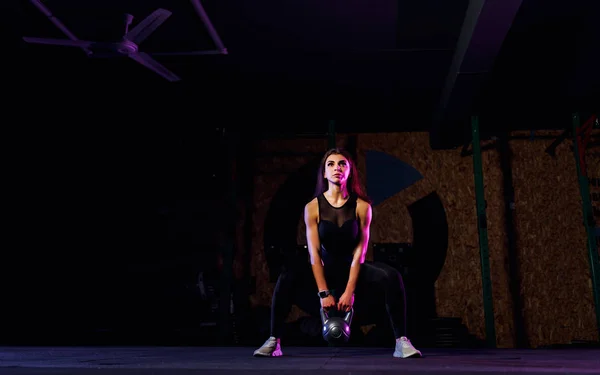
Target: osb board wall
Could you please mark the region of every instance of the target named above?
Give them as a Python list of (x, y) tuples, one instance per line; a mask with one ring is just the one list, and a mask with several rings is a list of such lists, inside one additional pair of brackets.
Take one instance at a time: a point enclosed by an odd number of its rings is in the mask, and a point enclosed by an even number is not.
[[(424, 179), (381, 204), (374, 211), (371, 242), (412, 242), (411, 218), (406, 207), (434, 190), (439, 194), (447, 211), (449, 226), (449, 248), (445, 266), (437, 283), (437, 299), (438, 311), (441, 316), (461, 317), (470, 331), (480, 337), (484, 336), (483, 302), (482, 297), (472, 164), (472, 157), (460, 157), (460, 150), (431, 152), (427, 133), (397, 133), (391, 134), (358, 134), (357, 161), (363, 185), (366, 173), (365, 152), (370, 149), (385, 152), (412, 165), (423, 175)], [(498, 346), (512, 347), (511, 300), (508, 293), (506, 274), (504, 267), (506, 255), (503, 231), (503, 206), (498, 154), (494, 151), (486, 151), (483, 156), (484, 176), (488, 203), (489, 233), (493, 290), (496, 308)], [(250, 297), (253, 304), (270, 305), (273, 286), (268, 279), (268, 268), (263, 251), (262, 226), (271, 198), (285, 180), (286, 174), (261, 174), (255, 175), (255, 207), (253, 217), (254, 228), (252, 251), (252, 269), (257, 282), (257, 293)], [(256, 147), (259, 152), (273, 151), (322, 152), (326, 149), (326, 141), (299, 139), (294, 140), (262, 142)], [(280, 158), (259, 158), (256, 162), (262, 172), (284, 169), (291, 172), (305, 163), (309, 159), (300, 156)], [(298, 242), (305, 244), (303, 222), (299, 216), (298, 227)], [(295, 309), (289, 319), (296, 318), (302, 313)], [(345, 146), (342, 135), (337, 144)], [(372, 252), (370, 248), (367, 259), (372, 259)]]
[[(543, 151), (553, 140), (511, 140), (514, 155), (513, 168), (516, 202), (517, 245), (521, 255), (522, 288), (527, 334), (532, 346), (570, 342), (574, 338), (595, 340), (595, 324), (589, 270), (585, 253), (585, 234), (581, 225), (581, 210), (573, 155), (567, 142), (558, 147), (556, 159), (552, 159)], [(460, 317), (471, 333), (483, 338), (485, 333), (472, 161), (472, 157), (460, 157), (460, 150), (431, 151), (427, 133), (396, 133), (392, 134), (358, 134), (358, 164), (363, 184), (366, 173), (365, 152), (370, 149), (385, 152), (412, 165), (424, 176), (422, 180), (385, 201), (374, 210), (371, 242), (412, 242), (412, 228), (407, 206), (433, 191), (437, 192), (445, 206), (449, 228), (449, 242), (446, 262), (436, 285), (437, 310), (440, 316)], [(512, 308), (507, 269), (507, 246), (504, 225), (504, 201), (499, 156), (497, 150), (487, 150), (482, 156), (487, 214), (491, 273), (498, 347), (512, 347), (514, 343)], [(256, 277), (256, 293), (249, 297), (253, 305), (270, 305), (274, 285), (269, 282), (269, 272), (263, 250), (263, 225), (271, 199), (289, 174), (309, 161), (309, 156), (261, 157), (255, 160), (255, 167), (262, 172), (254, 176), (255, 190), (252, 217), (252, 275)], [(283, 151), (322, 153), (328, 148), (325, 139), (265, 140), (256, 146), (256, 152)], [(298, 244), (306, 243), (301, 215), (298, 219)], [(294, 320), (303, 313), (295, 308), (288, 319)], [(564, 249), (582, 249), (574, 256)], [(339, 136), (337, 145), (344, 146), (344, 136)], [(590, 171), (599, 164), (588, 161)], [(373, 259), (370, 248), (367, 259)], [(546, 195), (544, 189), (553, 191)]]
[[(600, 227), (600, 145), (586, 148), (587, 175), (589, 179), (590, 192), (596, 227)], [(593, 129), (591, 142), (600, 142), (600, 129)], [(597, 250), (600, 257), (600, 238), (597, 238)]]
[[(361, 134), (358, 141), (360, 159), (364, 159), (366, 150), (382, 151), (415, 167), (424, 177), (421, 181), (388, 199), (374, 209), (372, 228), (372, 242), (412, 242), (412, 228), (407, 206), (434, 191), (439, 195), (446, 210), (449, 240), (446, 261), (436, 284), (436, 302), (438, 315), (449, 317), (460, 317), (471, 333), (481, 338), (485, 337), (484, 316), (475, 199), (474, 178), (472, 156), (462, 158), (460, 149), (452, 150), (432, 151), (429, 145), (429, 135), (425, 133), (397, 133), (391, 134)], [(497, 342), (498, 347), (510, 347), (514, 345), (512, 314), (512, 306), (505, 266), (507, 255), (504, 230), (504, 209), (500, 163), (497, 151), (483, 151), (482, 160), (488, 220), (488, 231), (492, 287), (495, 311)]]
[[(573, 141), (565, 141), (557, 147), (555, 158), (544, 152), (553, 139), (541, 139), (535, 140), (535, 136), (551, 135), (558, 136), (558, 132), (536, 132), (533, 140), (512, 140), (510, 144), (513, 154), (513, 173), (515, 193), (515, 215), (522, 282), (521, 293), (524, 297), (525, 328), (532, 347), (560, 343), (569, 343), (572, 339), (598, 340), (591, 281), (587, 256), (586, 237), (574, 154), (571, 148)], [(588, 163), (591, 175), (598, 174), (598, 159), (588, 154)]]
[[(592, 205), (594, 212), (595, 226), (600, 228), (600, 146), (596, 146), (593, 148), (588, 148), (586, 151), (586, 161), (588, 170), (587, 174), (590, 180), (590, 193), (592, 196)], [(600, 130), (594, 130), (592, 138), (595, 142), (600, 141)], [(599, 257), (600, 257), (600, 237), (598, 237), (596, 245)]]

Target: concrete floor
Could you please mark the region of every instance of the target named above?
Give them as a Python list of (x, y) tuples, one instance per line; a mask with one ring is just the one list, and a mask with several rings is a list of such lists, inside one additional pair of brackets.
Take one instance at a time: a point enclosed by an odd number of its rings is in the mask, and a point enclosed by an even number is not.
[(242, 347), (22, 347), (1, 347), (0, 352), (0, 375), (35, 374), (102, 374), (107, 375), (130, 374), (230, 374), (241, 371), (264, 375), (269, 374), (281, 375), (283, 370), (291, 374), (381, 374), (392, 373), (405, 375), (414, 374), (441, 374), (445, 375), (464, 374), (504, 374), (515, 373), (540, 374), (600, 374), (600, 349), (499, 350), (431, 349), (423, 350), (424, 357), (416, 359), (397, 359), (392, 357), (393, 349), (371, 348), (340, 348), (284, 347), (284, 358), (253, 358), (252, 353), (255, 348)]

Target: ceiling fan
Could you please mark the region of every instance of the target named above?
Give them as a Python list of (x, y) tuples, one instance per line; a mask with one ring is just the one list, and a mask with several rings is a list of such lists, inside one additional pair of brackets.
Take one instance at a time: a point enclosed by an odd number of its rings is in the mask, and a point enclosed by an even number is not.
[[(133, 15), (125, 14), (125, 33), (120, 41), (110, 42), (81, 41), (59, 20), (51, 12), (40, 0), (29, 0), (47, 17), (70, 39), (23, 37), (24, 41), (29, 43), (77, 47), (82, 49), (89, 57), (104, 58), (126, 56), (146, 67), (171, 82), (180, 81), (179, 77), (154, 59), (147, 52), (141, 52), (138, 47), (144, 40), (170, 17), (172, 13), (164, 9), (157, 9), (133, 28), (129, 30), (133, 20)], [(199, 0), (192, 0), (193, 5), (218, 48), (217, 50), (165, 53), (159, 53), (154, 55), (195, 55), (228, 54), (227, 50), (222, 43), (204, 10)]]

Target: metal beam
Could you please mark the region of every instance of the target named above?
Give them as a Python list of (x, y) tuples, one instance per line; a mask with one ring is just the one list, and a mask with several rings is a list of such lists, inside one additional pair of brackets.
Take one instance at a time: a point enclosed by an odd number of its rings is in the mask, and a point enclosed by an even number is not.
[[(444, 148), (443, 141), (447, 142), (456, 129), (448, 125), (463, 123), (467, 125), (459, 129), (468, 129), (468, 122), (473, 110), (473, 102), (483, 81), (491, 70), (505, 38), (521, 5), (522, 0), (471, 0), (467, 9), (451, 65), (442, 91), (439, 105), (435, 112), (432, 126), (430, 143), (433, 148)], [(464, 138), (452, 140), (458, 144), (445, 147), (454, 147), (464, 143)]]

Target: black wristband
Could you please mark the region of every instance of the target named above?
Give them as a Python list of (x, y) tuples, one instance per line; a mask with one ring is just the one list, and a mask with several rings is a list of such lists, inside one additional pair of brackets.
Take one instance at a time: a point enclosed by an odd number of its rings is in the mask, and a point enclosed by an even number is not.
[(329, 290), (326, 290), (318, 292), (318, 296), (322, 299), (327, 297), (331, 295), (331, 294)]

